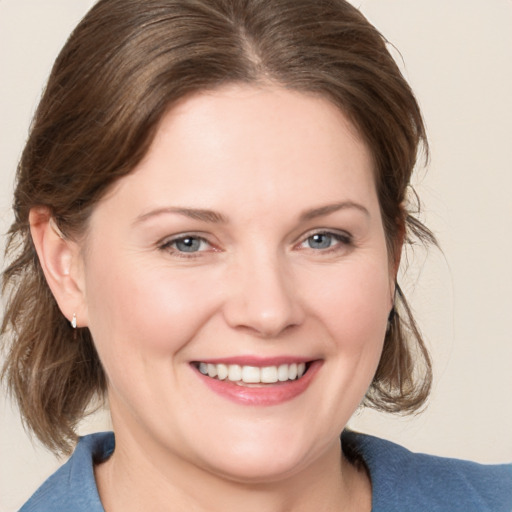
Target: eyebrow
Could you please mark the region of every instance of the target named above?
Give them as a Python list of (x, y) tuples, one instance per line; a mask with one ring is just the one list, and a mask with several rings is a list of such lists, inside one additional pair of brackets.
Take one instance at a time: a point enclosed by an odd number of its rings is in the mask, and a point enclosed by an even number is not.
[(185, 216), (195, 220), (211, 223), (226, 223), (227, 219), (221, 214), (213, 210), (181, 207), (163, 207), (148, 212), (141, 215), (136, 218), (135, 223), (142, 222), (150, 218), (164, 214), (176, 214)]
[[(163, 207), (152, 210), (137, 217), (135, 223), (143, 222), (153, 217), (165, 214), (175, 214), (182, 215), (195, 220), (210, 223), (227, 223), (227, 218), (220, 213), (213, 210), (182, 207)], [(316, 218), (328, 215), (340, 210), (349, 209), (357, 209), (369, 217), (370, 215), (368, 209), (358, 203), (350, 201), (344, 201), (306, 210), (300, 214), (299, 218), (301, 222), (312, 220)]]
[(370, 217), (370, 214), (367, 208), (360, 204), (352, 201), (345, 201), (343, 202), (335, 203), (315, 208), (310, 209), (303, 212), (300, 216), (300, 221), (306, 221), (314, 219), (318, 217), (325, 216), (333, 213), (340, 210), (349, 209), (356, 209), (360, 211), (366, 215), (366, 216)]

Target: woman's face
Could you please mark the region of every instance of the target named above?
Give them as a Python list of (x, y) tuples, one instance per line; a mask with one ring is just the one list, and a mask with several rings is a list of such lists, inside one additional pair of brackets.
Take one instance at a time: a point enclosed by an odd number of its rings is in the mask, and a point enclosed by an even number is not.
[(81, 282), (84, 306), (78, 323), (89, 327), (108, 378), (109, 399), (118, 442), (165, 460), (245, 481), (278, 479), (319, 462), (339, 444), (338, 436), (369, 387), (380, 357), (393, 290), (394, 275), (388, 257), (369, 151), (345, 116), (326, 100), (282, 89), (233, 86), (186, 99), (164, 116), (149, 153), (133, 173), (122, 179), (96, 207), (90, 220), (83, 255)]

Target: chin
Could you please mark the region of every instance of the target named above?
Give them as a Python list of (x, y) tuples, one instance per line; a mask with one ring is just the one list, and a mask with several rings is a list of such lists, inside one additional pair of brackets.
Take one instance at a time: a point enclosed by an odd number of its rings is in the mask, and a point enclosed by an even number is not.
[(230, 442), (219, 441), (218, 450), (213, 449), (209, 451), (205, 461), (212, 473), (221, 474), (224, 478), (246, 484), (268, 484), (284, 480), (301, 471), (317, 457), (321, 457), (324, 449), (307, 440), (287, 431), (284, 436), (254, 435), (247, 431), (247, 437), (240, 439), (234, 439)]
[(283, 458), (274, 456), (261, 455), (252, 457), (242, 456), (225, 458), (221, 465), (211, 466), (210, 471), (215, 474), (220, 475), (227, 480), (244, 484), (270, 484), (285, 480), (301, 470), (302, 465), (299, 457), (296, 458), (290, 457)]

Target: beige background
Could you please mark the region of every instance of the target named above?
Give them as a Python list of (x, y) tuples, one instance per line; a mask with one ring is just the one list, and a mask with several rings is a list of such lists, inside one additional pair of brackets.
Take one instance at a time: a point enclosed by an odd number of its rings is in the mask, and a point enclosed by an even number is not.
[[(420, 173), (416, 187), (424, 201), (426, 221), (439, 237), (444, 253), (433, 250), (427, 255), (418, 252), (408, 281), (401, 280), (410, 296), (435, 359), (435, 387), (429, 408), (422, 415), (409, 419), (392, 418), (368, 412), (356, 415), (352, 426), (402, 443), (411, 449), (487, 462), (512, 461), (512, 327), (512, 109), (512, 0), (353, 0), (400, 51), (405, 64), (401, 64), (423, 108), (432, 147), (432, 160), (428, 173)], [(5, 233), (10, 219), (9, 209), (14, 169), (26, 135), (28, 125), (51, 64), (73, 26), (92, 4), (92, 0), (0, 0), (0, 229)], [(15, 410), (0, 391), (0, 512), (14, 511), (60, 463), (26, 436)], [(109, 427), (105, 417), (98, 416), (82, 427), (83, 432)]]

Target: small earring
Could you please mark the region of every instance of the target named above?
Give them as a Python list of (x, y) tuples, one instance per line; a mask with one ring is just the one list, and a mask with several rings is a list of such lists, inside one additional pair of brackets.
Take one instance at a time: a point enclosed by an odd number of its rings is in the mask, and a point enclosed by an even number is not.
[(77, 322), (76, 313), (73, 313), (73, 316), (71, 321), (71, 325), (73, 329), (76, 329), (77, 327)]

